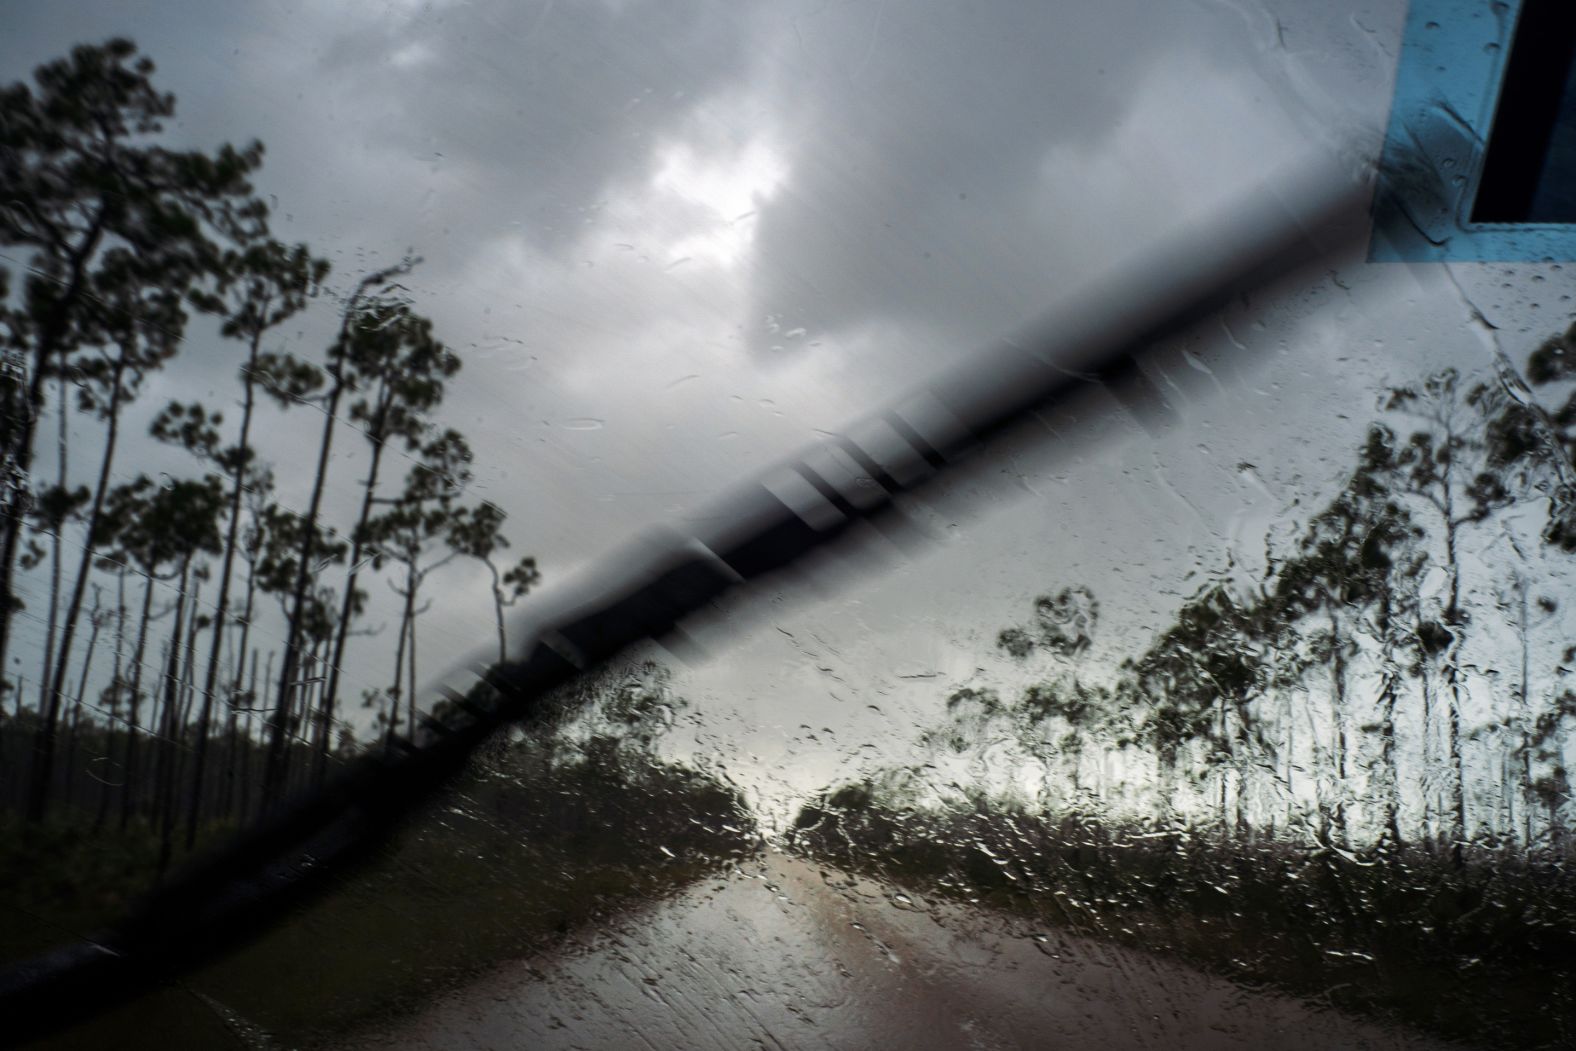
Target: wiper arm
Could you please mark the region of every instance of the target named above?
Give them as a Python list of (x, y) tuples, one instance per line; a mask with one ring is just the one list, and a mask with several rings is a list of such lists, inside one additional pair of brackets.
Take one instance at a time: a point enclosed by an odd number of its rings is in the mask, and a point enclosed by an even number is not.
[[(525, 659), (489, 666), (466, 692), (448, 691), (444, 718), (428, 717), (415, 739), (394, 737), (382, 751), (360, 758), (310, 793), (277, 809), (231, 843), (189, 865), (157, 889), (116, 929), (30, 960), (0, 975), (0, 1013), (9, 1039), (28, 1039), (104, 1010), (178, 976), (259, 933), (373, 853), (412, 811), (458, 773), (477, 748), (502, 726), (543, 717), (547, 693), (639, 641), (654, 637), (681, 646), (683, 620), (732, 590), (794, 564), (841, 537), (858, 521), (900, 524), (894, 504), (1032, 413), (1053, 407), (1099, 384), (1145, 419), (1160, 420), (1167, 412), (1164, 400), (1145, 378), (1144, 362), (1157, 344), (1246, 294), (1362, 247), (1368, 231), (1366, 182), (1326, 169), (1296, 179), (1173, 242), (1108, 287), (916, 388), (910, 395), (727, 495), (705, 519), (722, 524), (689, 537), (661, 535), (635, 547), (526, 627)], [(824, 459), (834, 450), (859, 467), (863, 477), (828, 477)], [(772, 482), (786, 471), (807, 483), (790, 496)]]

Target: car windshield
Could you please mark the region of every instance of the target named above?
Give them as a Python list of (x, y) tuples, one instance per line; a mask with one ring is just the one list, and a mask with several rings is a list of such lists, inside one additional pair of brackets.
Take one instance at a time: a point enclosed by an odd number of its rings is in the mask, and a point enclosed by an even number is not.
[(1571, 797), (1576, 450), (1576, 237), (1557, 218), (1571, 155), (1576, 22), (1542, 0), (1109, 0), (1101, 4), (389, 0), (328, 5), (67, 0), (11, 12), (0, 57), (0, 1039), (45, 1047), (1090, 1048), (1565, 1047), (1576, 1041), (1576, 894)]

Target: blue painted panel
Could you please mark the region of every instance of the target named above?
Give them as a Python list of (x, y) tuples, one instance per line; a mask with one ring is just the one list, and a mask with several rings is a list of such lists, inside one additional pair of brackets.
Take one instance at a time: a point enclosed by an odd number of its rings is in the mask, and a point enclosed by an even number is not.
[(1576, 224), (1472, 223), (1469, 219), (1521, 0), (1412, 0), (1408, 13), (1391, 114), (1383, 153), (1369, 258), (1375, 261), (1576, 261)]

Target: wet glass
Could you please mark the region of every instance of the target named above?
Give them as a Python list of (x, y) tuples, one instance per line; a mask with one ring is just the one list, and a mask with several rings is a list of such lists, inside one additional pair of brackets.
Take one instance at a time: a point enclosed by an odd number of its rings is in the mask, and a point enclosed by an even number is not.
[[(1343, 180), (1372, 187), (1409, 18), (1401, 0), (1122, 0), (1104, 5), (451, 3), (67, 5), (18, 13), (0, 43), (1, 147), (9, 591), (0, 721), (0, 949), (9, 963), (73, 944), (52, 966), (98, 983), (26, 1032), (42, 1046), (587, 1047), (1561, 1047), (1573, 1040), (1571, 558), (1573, 276), (1562, 262), (1369, 262), (1367, 234), (1310, 220)], [(93, 944), (153, 954), (130, 978), (92, 979)], [(1508, 51), (1519, 6), (1495, 7), (1473, 31)], [(1273, 275), (1254, 252), (1283, 228), (1298, 262)], [(258, 833), (302, 812), (321, 822), (306, 841)], [(162, 927), (114, 933), (153, 891)]]

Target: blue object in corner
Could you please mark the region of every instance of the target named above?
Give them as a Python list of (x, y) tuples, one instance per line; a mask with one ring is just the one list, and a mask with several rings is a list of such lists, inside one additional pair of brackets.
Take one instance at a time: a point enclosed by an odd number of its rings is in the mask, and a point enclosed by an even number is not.
[(1412, 0), (1408, 12), (1390, 119), (1383, 149), (1369, 261), (1576, 261), (1576, 223), (1482, 223), (1470, 221), (1522, 0)]

